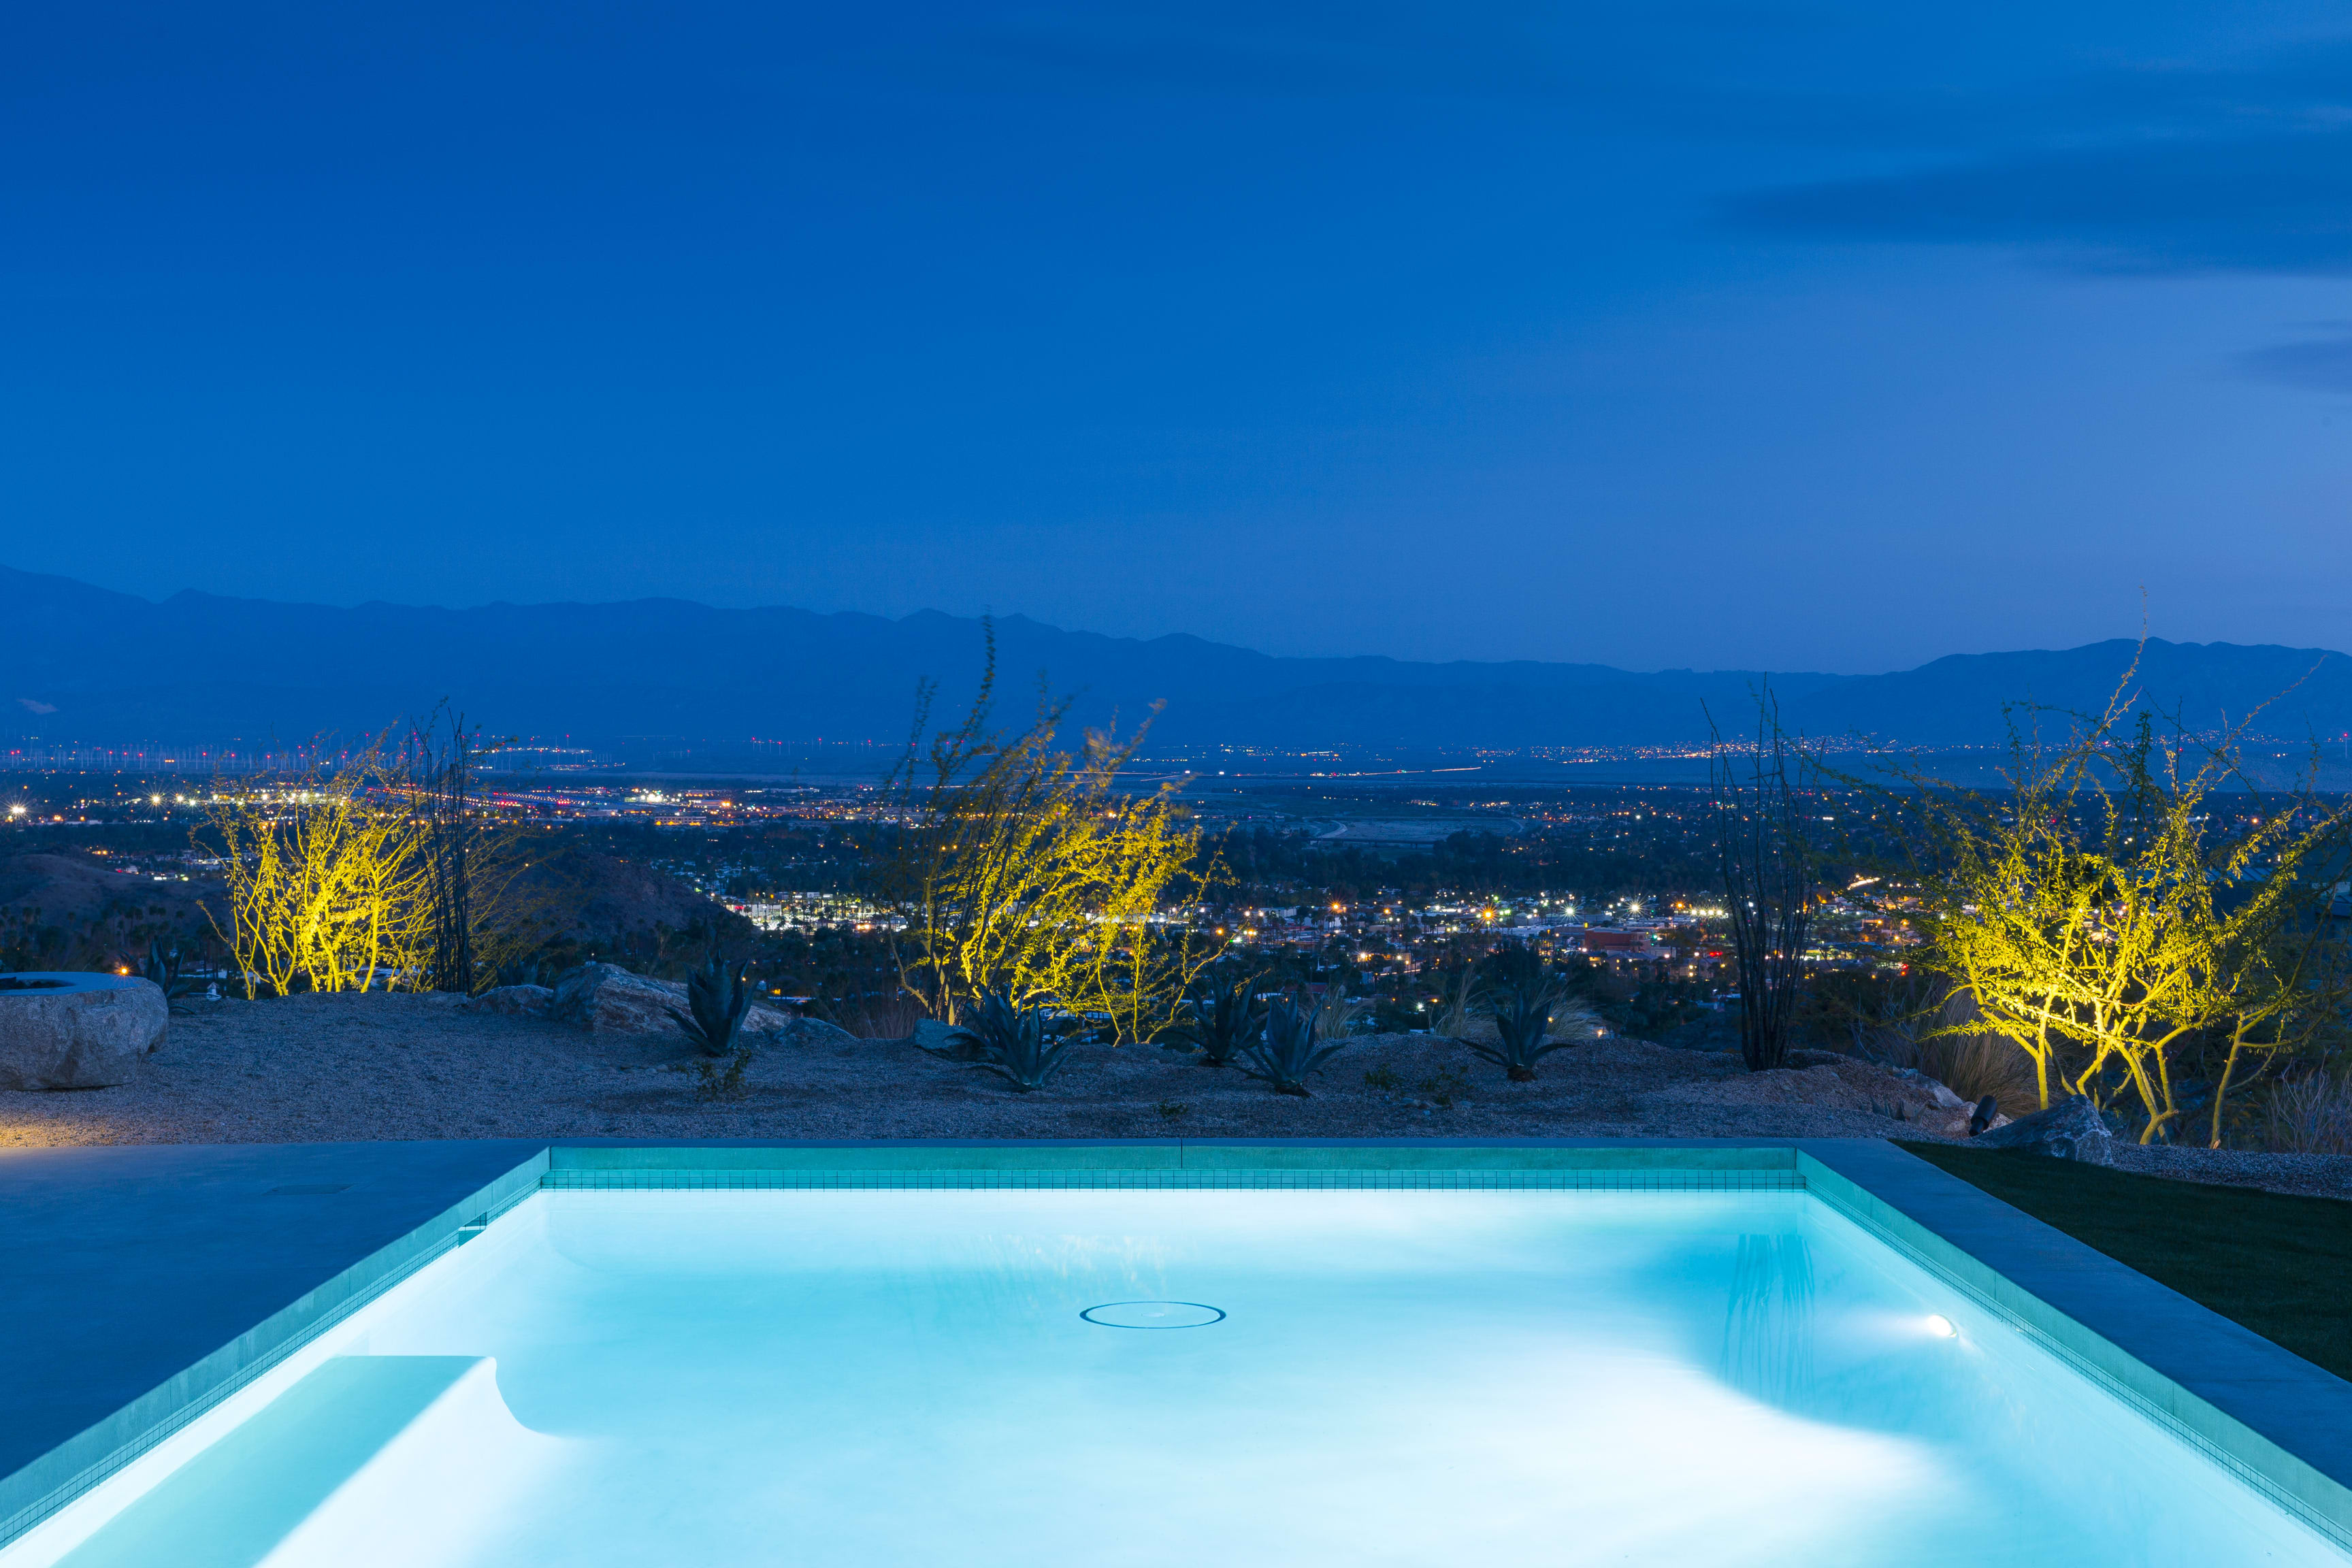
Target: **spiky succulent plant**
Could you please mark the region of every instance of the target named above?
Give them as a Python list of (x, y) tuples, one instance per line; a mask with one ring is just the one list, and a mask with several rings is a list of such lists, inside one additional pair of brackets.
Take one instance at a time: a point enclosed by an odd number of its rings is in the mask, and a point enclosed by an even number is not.
[(932, 1054), (991, 1070), (1006, 1079), (1017, 1089), (1027, 1092), (1042, 1089), (1060, 1065), (1076, 1038), (1075, 1035), (1054, 1036), (1048, 1029), (1048, 1009), (1043, 1005), (1018, 1007), (1003, 993), (983, 990), (969, 1022), (950, 1034), (946, 1049), (932, 1049)]
[(1246, 1076), (1267, 1082), (1276, 1091), (1305, 1098), (1309, 1096), (1304, 1079), (1345, 1045), (1344, 1041), (1318, 1044), (1321, 1010), (1312, 1005), (1286, 998), (1276, 1001), (1268, 1008), (1262, 1036), (1241, 1047)]
[(1232, 1065), (1244, 1047), (1265, 1033), (1265, 1011), (1256, 997), (1260, 976), (1245, 975), (1223, 980), (1203, 975), (1188, 999), (1185, 1020), (1180, 1027), (1181, 1037), (1198, 1048), (1202, 1067), (1221, 1068)]
[(1462, 1043), (1479, 1057), (1505, 1068), (1508, 1081), (1533, 1081), (1536, 1063), (1544, 1056), (1573, 1042), (1549, 1038), (1557, 1026), (1571, 1021), (1589, 1027), (1590, 1010), (1567, 997), (1567, 980), (1526, 950), (1511, 949), (1496, 954), (1494, 972), (1483, 993), (1484, 1008), (1496, 1026), (1496, 1045), (1465, 1039)]
[(667, 1010), (682, 1030), (708, 1058), (725, 1057), (733, 1049), (738, 1033), (752, 1005), (747, 966), (730, 966), (714, 952), (704, 965), (690, 975), (687, 984), (688, 1011)]

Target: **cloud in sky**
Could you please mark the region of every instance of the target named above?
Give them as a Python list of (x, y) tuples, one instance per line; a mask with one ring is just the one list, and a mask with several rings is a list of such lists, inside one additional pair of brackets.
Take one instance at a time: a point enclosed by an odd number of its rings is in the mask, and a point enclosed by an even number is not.
[(2257, 349), (2239, 355), (2235, 366), (2242, 374), (2257, 380), (2304, 389), (2352, 395), (2352, 322), (2326, 323), (2332, 335)]
[(2352, 47), (2300, 49), (2242, 69), (2196, 71), (2165, 68), (2102, 72), (2019, 93), (1951, 106), (1952, 125), (1977, 141), (1906, 169), (1784, 184), (1731, 196), (1724, 209), (1736, 226), (1794, 236), (1859, 240), (2024, 247), (2082, 270), (2171, 274), (2225, 271), (2336, 275), (2352, 268)]

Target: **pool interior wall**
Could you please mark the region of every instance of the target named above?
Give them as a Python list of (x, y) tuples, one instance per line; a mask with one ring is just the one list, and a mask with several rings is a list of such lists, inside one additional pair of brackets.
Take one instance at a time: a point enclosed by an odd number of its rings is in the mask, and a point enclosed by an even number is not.
[[(1130, 1145), (844, 1146), (560, 1146), (537, 1152), (421, 1230), (355, 1266), (354, 1276), (319, 1294), (314, 1323), (276, 1336), (277, 1355), (232, 1356), (221, 1366), (191, 1368), (185, 1412), (174, 1429), (151, 1434), (148, 1443), (113, 1455), (110, 1466), (85, 1465), (59, 1486), (56, 1476), (19, 1473), (11, 1483), (51, 1481), (46, 1506), (28, 1522), (38, 1527), (6, 1556), (10, 1563), (58, 1560), (61, 1550), (126, 1495), (138, 1494), (179, 1466), (200, 1477), (202, 1463), (228, 1464), (236, 1455), (212, 1436), (230, 1429), (251, 1444), (267, 1441), (267, 1422), (246, 1419), (259, 1411), (292, 1419), (281, 1406), (289, 1389), (313, 1400), (331, 1385), (341, 1406), (359, 1411), (353, 1441), (365, 1447), (370, 1419), (401, 1431), (460, 1430), (477, 1435), (474, 1443), (410, 1442), (407, 1458), (372, 1468), (378, 1476), (405, 1476), (404, 1485), (440, 1493), (503, 1476), (502, 1485), (527, 1490), (532, 1465), (548, 1458), (504, 1412), (496, 1374), (456, 1336), (446, 1342), (407, 1342), (398, 1355), (333, 1356), (332, 1349), (405, 1311), (414, 1321), (420, 1294), (480, 1270), (527, 1236), (546, 1237), (550, 1224), (579, 1226), (583, 1214), (653, 1215), (653, 1228), (638, 1230), (633, 1247), (657, 1247), (664, 1228), (704, 1223), (698, 1216), (738, 1211), (776, 1213), (776, 1197), (757, 1195), (761, 1188), (864, 1194), (824, 1200), (827, 1213), (845, 1202), (871, 1215), (895, 1203), (893, 1227), (923, 1226), (922, 1215), (944, 1212), (939, 1203), (888, 1189), (967, 1189), (975, 1195), (1033, 1189), (1028, 1196), (966, 1197), (957, 1203), (1062, 1205), (1075, 1213), (1104, 1213), (1099, 1205), (1156, 1205), (1162, 1229), (1185, 1210), (1166, 1208), (1177, 1190), (1232, 1194), (1249, 1190), (1407, 1191), (1444, 1194), (1458, 1214), (1500, 1199), (1503, 1191), (1545, 1190), (1564, 1194), (1610, 1189), (1657, 1194), (1637, 1205), (1653, 1227), (1672, 1212), (1679, 1193), (1688, 1204), (1753, 1205), (1822, 1213), (1811, 1232), (1775, 1223), (1740, 1229), (1744, 1269), (1751, 1277), (1750, 1326), (1767, 1329), (1785, 1306), (1795, 1265), (1770, 1237), (1811, 1234), (1809, 1258), (1835, 1256), (1839, 1247), (1817, 1239), (1843, 1228), (1887, 1244), (1939, 1292), (1944, 1312), (1909, 1315), (1970, 1323), (1966, 1343), (2013, 1339), (2021, 1354), (2044, 1356), (2088, 1377), (2111, 1398), (2154, 1420), (2156, 1431), (2217, 1463), (2285, 1514), (2339, 1542), (2346, 1536), (2345, 1490), (2333, 1470), (2336, 1455), (2320, 1452), (2317, 1465), (2290, 1446), (2299, 1438), (2292, 1419), (2327, 1415), (2343, 1385), (2289, 1356), (2284, 1360), (2324, 1383), (2308, 1386), (2303, 1409), (2288, 1411), (2285, 1424), (2254, 1410), (2273, 1429), (2261, 1432), (2174, 1376), (2151, 1366), (1990, 1267), (1979, 1254), (2000, 1255), (2001, 1249), (1969, 1234), (1969, 1226), (2004, 1215), (2022, 1220), (1996, 1204), (1991, 1215), (1963, 1196), (1972, 1191), (1885, 1145), (1579, 1145), (1524, 1143), (1475, 1145), (1213, 1144), (1160, 1142)], [(1776, 1366), (1778, 1335), (1760, 1331), (1742, 1363), (1734, 1329), (1719, 1320), (1714, 1331), (1725, 1336), (1723, 1374), (1767, 1394), (1789, 1369)], [(2165, 1322), (2152, 1308), (2192, 1307), (2126, 1270), (2108, 1286), (2145, 1287), (2157, 1297), (2120, 1303), (2138, 1315), (2120, 1327), (2121, 1338), (2143, 1331), (2176, 1335), (2181, 1321)], [(1343, 1212), (1331, 1199), (1194, 1199), (1190, 1213), (1217, 1212), (1228, 1234), (1240, 1215), (1305, 1202), (1328, 1219)], [(2235, 1399), (2246, 1385), (2274, 1395), (2283, 1386), (2278, 1367), (2249, 1364), (2241, 1357), (2205, 1390)], [(2074, 1246), (2027, 1220), (2014, 1241), (2040, 1254), (2043, 1272), (2084, 1262), (2066, 1253)], [(1489, 1269), (1478, 1277), (1485, 1289), (1454, 1290), (1474, 1312), (1486, 1310), (1514, 1289), (1512, 1271)], [(1347, 1311), (1326, 1301), (1320, 1309), (1278, 1314), (1286, 1319), (1323, 1318), (1325, 1337), (1350, 1338)], [(333, 1382), (383, 1370), (352, 1363), (398, 1361), (396, 1386)], [(314, 1521), (309, 1551), (341, 1552), (348, 1561), (352, 1544), (334, 1545), (332, 1518)], [(1256, 1322), (1220, 1326), (1220, 1343), (1230, 1345), (1265, 1330), (1262, 1312)], [(494, 1242), (420, 1274), (422, 1267), (479, 1237)], [(1291, 1256), (1308, 1250), (1314, 1227), (1297, 1227), (1282, 1247)], [(433, 1470), (434, 1453), (470, 1455), (464, 1465), (446, 1475)], [(1477, 1337), (1475, 1321), (1447, 1326), (1442, 1342)], [(1410, 1347), (1399, 1340), (1379, 1364), (1410, 1363)], [(295, 1510), (307, 1493), (293, 1482), (274, 1507)], [(1103, 1335), (1120, 1339), (1121, 1331), (1095, 1329), (1075, 1342), (1082, 1350)], [(1584, 1461), (1598, 1464), (1622, 1444), (1611, 1444)], [(68, 1560), (95, 1563), (107, 1559), (84, 1551)], [(1301, 1453), (1291, 1461), (1312, 1468), (1317, 1457)], [(2037, 1281), (2050, 1296), (2065, 1297), (2045, 1279)], [(670, 1309), (692, 1318), (692, 1300)], [(804, 1202), (792, 1211), (806, 1216), (818, 1211)], [(510, 1208), (514, 1217), (490, 1226), (499, 1211)], [(1265, 1463), (1282, 1463), (1280, 1452), (1268, 1451)], [(2224, 1351), (2244, 1350), (2224, 1337)], [(2140, 1423), (2116, 1429), (2128, 1436)]]

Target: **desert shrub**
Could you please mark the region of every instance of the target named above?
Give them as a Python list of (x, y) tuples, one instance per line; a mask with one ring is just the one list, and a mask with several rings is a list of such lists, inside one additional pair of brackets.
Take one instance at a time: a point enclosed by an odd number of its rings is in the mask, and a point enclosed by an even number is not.
[(1344, 1046), (1345, 1041), (1319, 1044), (1321, 1011), (1305, 1003), (1285, 998), (1275, 1002), (1268, 1010), (1263, 1036), (1243, 1047), (1245, 1075), (1268, 1083), (1276, 1091), (1303, 1098), (1309, 1097), (1304, 1079)]
[(697, 1093), (698, 1098), (712, 1101), (738, 1100), (748, 1097), (750, 1090), (744, 1076), (753, 1053), (747, 1047), (734, 1049), (727, 1055), (723, 1068), (720, 1059), (707, 1056), (697, 1059), (694, 1065), (698, 1078)]
[(1457, 1069), (1444, 1067), (1422, 1079), (1414, 1086), (1437, 1107), (1443, 1109), (1452, 1109), (1456, 1099), (1468, 1091), (1469, 1079)]
[(2012, 1042), (1990, 1032), (1972, 1031), (1962, 1035), (1940, 1037), (1922, 1042), (1918, 1068), (1973, 1103), (1990, 1096), (2000, 1110), (2013, 1117), (2032, 1113), (2039, 1106), (2032, 1060)]
[(2352, 1078), (2318, 1071), (2299, 1079), (2273, 1084), (2266, 1106), (2267, 1145), (2275, 1152), (2339, 1155), (2352, 1154)]
[[(2002, 1034), (2034, 1060), (2038, 1105), (2081, 1094), (2105, 1105), (2127, 1095), (2137, 1101), (2141, 1143), (2179, 1140), (2194, 1116), (2207, 1142), (2221, 1145), (2231, 1087), (2250, 1088), (2260, 1066), (2310, 1050), (2328, 1033), (2347, 993), (2336, 938), (2321, 911), (2330, 879), (2312, 873), (2340, 863), (2352, 838), (2352, 799), (2320, 792), (2317, 752), (2250, 813), (2220, 806), (2268, 768), (2244, 754), (2258, 707), (2219, 734), (2191, 732), (2177, 714), (2159, 718), (2140, 703), (2137, 659), (2099, 711), (2074, 712), (2027, 703), (2011, 710), (2011, 759), (2000, 791), (1958, 790), (1898, 762), (1884, 764), (1895, 786), (1877, 795), (1909, 865), (1901, 918), (1924, 939), (1913, 962), (1968, 990), (1979, 1010), (1966, 1030)], [(2192, 1071), (2202, 1042), (2226, 1041), (2210, 1081)]]
[(1003, 992), (983, 992), (966, 1024), (950, 1034), (948, 1048), (931, 1053), (993, 1071), (1024, 1093), (1042, 1089), (1060, 1065), (1076, 1037), (1055, 1037), (1049, 1030), (1049, 1009), (1043, 1005), (1017, 1008)]

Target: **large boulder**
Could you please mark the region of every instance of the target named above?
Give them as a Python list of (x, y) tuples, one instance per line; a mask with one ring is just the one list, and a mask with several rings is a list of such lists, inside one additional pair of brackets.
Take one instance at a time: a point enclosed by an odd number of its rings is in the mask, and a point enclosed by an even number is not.
[(129, 1082), (142, 1059), (161, 1046), (168, 1024), (169, 1005), (162, 987), (142, 978), (84, 973), (38, 972), (0, 976), (0, 1089), (36, 1090), (98, 1088)]
[(742, 1030), (745, 1039), (757, 1039), (762, 1043), (799, 1047), (818, 1046), (855, 1046), (859, 1038), (843, 1028), (821, 1019), (755, 1005), (747, 1016)]
[(2020, 1149), (2035, 1154), (2102, 1165), (2113, 1165), (2113, 1135), (2101, 1115), (2087, 1099), (2074, 1098), (1983, 1133), (1972, 1140), (1971, 1147)]
[[(671, 1012), (689, 1013), (687, 988), (682, 984), (653, 979), (609, 963), (590, 963), (559, 977), (545, 1012), (549, 1016), (599, 1035), (677, 1036), (682, 1033)], [(856, 1037), (834, 1025), (789, 1011), (754, 1005), (745, 1018), (741, 1032), (745, 1043), (810, 1045), (852, 1043)]]
[(934, 1052), (956, 1052), (958, 1047), (954, 1038), (957, 1032), (954, 1026), (939, 1020), (922, 1018), (916, 1021), (908, 1041), (919, 1047)]
[(687, 1010), (686, 987), (643, 976), (609, 963), (590, 963), (560, 975), (553, 988), (548, 1016), (596, 1034), (651, 1035), (679, 1032), (669, 1010)]

